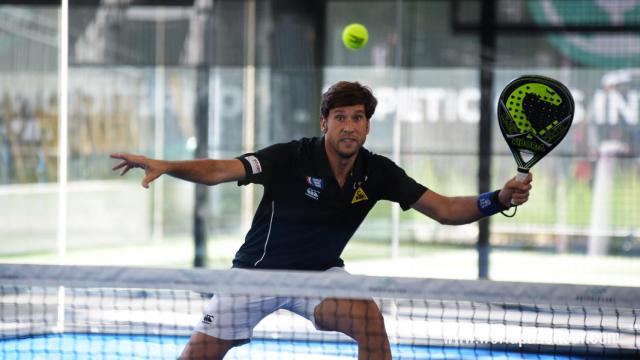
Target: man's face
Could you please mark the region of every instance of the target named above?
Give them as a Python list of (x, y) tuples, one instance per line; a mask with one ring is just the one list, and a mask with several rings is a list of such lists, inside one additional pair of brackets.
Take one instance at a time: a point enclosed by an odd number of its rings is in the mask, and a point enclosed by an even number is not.
[(332, 151), (342, 158), (349, 158), (355, 155), (364, 144), (369, 130), (369, 121), (365, 115), (364, 104), (355, 105), (332, 108), (329, 113), (327, 118), (321, 118), (320, 124), (321, 128)]

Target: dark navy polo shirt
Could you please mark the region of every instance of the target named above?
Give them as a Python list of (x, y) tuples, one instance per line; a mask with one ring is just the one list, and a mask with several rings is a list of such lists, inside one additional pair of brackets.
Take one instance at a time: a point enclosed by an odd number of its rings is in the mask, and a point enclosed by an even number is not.
[(255, 183), (264, 185), (264, 193), (244, 242), (236, 254), (232, 266), (240, 268), (288, 269), (295, 270), (323, 270), (344, 264), (340, 256), (345, 246), (367, 214), (378, 200), (387, 200), (398, 202), (404, 211), (409, 209), (427, 189), (408, 176), (404, 171), (389, 159), (361, 148), (357, 156), (354, 166), (341, 189), (331, 170), (324, 146), (324, 138), (305, 138), (296, 141), (272, 145), (261, 150), (238, 157), (243, 163), (246, 171), (246, 178), (237, 184)]

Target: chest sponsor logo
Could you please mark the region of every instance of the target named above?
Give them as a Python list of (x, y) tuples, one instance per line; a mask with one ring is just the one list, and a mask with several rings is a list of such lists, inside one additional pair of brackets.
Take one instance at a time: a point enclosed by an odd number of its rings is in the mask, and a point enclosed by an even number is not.
[(358, 187), (355, 192), (351, 202), (352, 204), (367, 200), (368, 200), (368, 198), (366, 194), (362, 188), (360, 187)]
[(310, 187), (306, 189), (305, 195), (315, 200), (318, 200), (319, 198), (320, 192), (317, 190), (313, 188)]
[(324, 179), (307, 176), (306, 178), (306, 182), (310, 185), (314, 187), (319, 189), (323, 189), (324, 187), (324, 181), (322, 180)]
[(249, 163), (251, 167), (252, 173), (253, 175), (258, 174), (262, 172), (262, 169), (261, 164), (257, 157), (253, 156), (254, 155), (250, 155), (245, 157), (245, 158)]

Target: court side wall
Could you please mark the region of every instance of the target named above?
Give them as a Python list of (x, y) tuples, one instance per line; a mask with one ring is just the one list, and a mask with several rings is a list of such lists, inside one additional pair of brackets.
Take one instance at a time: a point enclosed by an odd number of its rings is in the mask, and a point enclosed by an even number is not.
[[(69, 183), (67, 193), (67, 246), (76, 248), (107, 244), (132, 244), (148, 242), (151, 236), (150, 225), (151, 204), (149, 191), (142, 191), (138, 183), (122, 181), (83, 181)], [(58, 184), (25, 184), (0, 186), (0, 201), (2, 212), (0, 219), (0, 253), (13, 254), (29, 252), (55, 251), (57, 244), (58, 214)]]

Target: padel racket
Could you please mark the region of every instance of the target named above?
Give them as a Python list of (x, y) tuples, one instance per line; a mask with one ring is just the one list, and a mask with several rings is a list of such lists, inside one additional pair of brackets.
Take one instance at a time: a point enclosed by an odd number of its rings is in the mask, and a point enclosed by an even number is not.
[(572, 123), (575, 108), (573, 98), (569, 90), (563, 84), (556, 80), (538, 75), (524, 75), (513, 80), (503, 89), (498, 102), (498, 118), (501, 131), (513, 155), (518, 167), (516, 179), (521, 182), (526, 179), (529, 169), (560, 143), (567, 133)]

